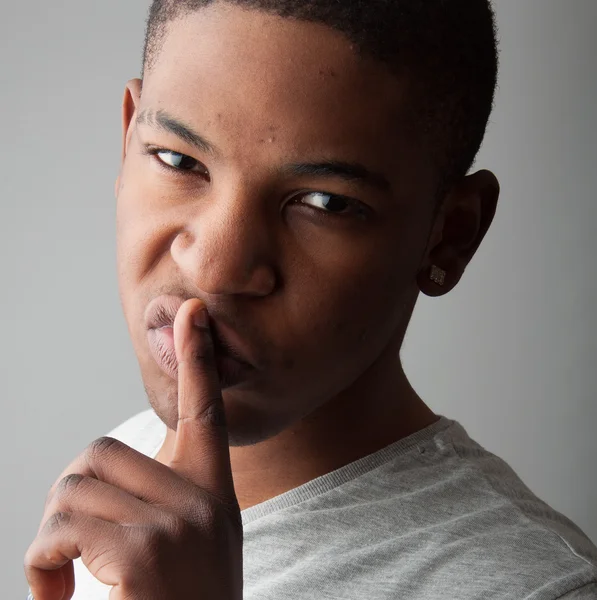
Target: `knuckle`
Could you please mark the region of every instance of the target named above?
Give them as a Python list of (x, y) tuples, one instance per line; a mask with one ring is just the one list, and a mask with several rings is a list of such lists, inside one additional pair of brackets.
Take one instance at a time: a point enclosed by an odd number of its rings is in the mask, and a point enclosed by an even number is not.
[(61, 496), (74, 493), (81, 484), (81, 483), (87, 478), (80, 474), (73, 473), (65, 476), (59, 482), (56, 489), (56, 495)]
[(217, 502), (205, 500), (199, 505), (196, 515), (197, 524), (202, 530), (211, 531), (219, 521), (221, 510)]
[(207, 400), (203, 408), (199, 414), (200, 421), (210, 428), (226, 428), (226, 417), (223, 403), (221, 397), (219, 396), (215, 398)]
[(190, 527), (186, 520), (177, 515), (171, 514), (167, 516), (166, 529), (170, 537), (175, 540), (181, 540), (186, 538), (189, 532)]
[(72, 520), (72, 514), (64, 511), (60, 511), (53, 514), (49, 517), (44, 527), (44, 529), (47, 534), (51, 534), (61, 530), (68, 526)]
[(103, 436), (93, 441), (88, 447), (86, 451), (87, 460), (93, 461), (101, 458), (109, 453), (118, 451), (118, 448), (123, 444), (114, 438), (107, 436)]

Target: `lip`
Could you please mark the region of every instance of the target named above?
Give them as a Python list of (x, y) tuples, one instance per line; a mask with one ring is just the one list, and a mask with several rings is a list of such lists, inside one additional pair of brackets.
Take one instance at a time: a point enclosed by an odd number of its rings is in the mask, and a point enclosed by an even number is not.
[[(150, 350), (154, 359), (163, 372), (176, 381), (178, 374), (178, 363), (175, 352), (173, 328), (169, 326), (165, 326), (148, 330), (147, 335)], [(216, 350), (215, 360), (220, 384), (222, 389), (234, 386), (246, 380), (256, 370), (252, 367)]]
[(185, 301), (182, 297), (167, 295), (163, 295), (156, 298), (149, 303), (145, 312), (145, 322), (147, 329), (158, 329), (165, 326), (173, 326), (176, 314)]
[[(147, 307), (145, 315), (145, 322), (147, 329), (147, 337), (150, 350), (155, 361), (162, 370), (173, 379), (177, 379), (178, 367), (174, 346), (173, 325), (176, 314), (186, 300), (178, 296), (163, 295), (154, 299)], [(210, 316), (210, 328), (215, 349), (216, 364), (220, 378), (220, 383), (223, 388), (235, 385), (248, 377), (256, 368), (253, 364), (239, 348), (230, 330), (226, 329), (219, 321)]]

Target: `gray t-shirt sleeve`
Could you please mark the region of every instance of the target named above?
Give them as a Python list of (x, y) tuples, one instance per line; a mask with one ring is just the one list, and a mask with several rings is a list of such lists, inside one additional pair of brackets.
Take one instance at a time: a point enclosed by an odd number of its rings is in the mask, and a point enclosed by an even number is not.
[(557, 600), (597, 600), (597, 582), (582, 586), (582, 587), (565, 594)]

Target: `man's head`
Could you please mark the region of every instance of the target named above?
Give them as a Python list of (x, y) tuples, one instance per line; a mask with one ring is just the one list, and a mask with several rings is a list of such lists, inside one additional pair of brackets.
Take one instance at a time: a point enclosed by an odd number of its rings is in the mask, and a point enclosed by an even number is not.
[[(161, 294), (202, 298), (216, 324), (233, 331), (256, 369), (251, 380), (224, 390), (231, 445), (243, 445), (269, 438), (332, 400), (368, 391), (372, 381), (390, 377), (399, 367), (398, 352), (419, 292), (438, 296), (455, 286), (491, 223), (498, 195), (498, 183), (488, 171), (465, 177), (480, 144), (492, 104), (496, 73), (495, 39), (491, 12), (485, 0), (390, 2), (350, 3), (274, 0), (258, 2), (154, 2), (149, 21), (143, 79), (130, 82), (125, 93), (123, 163), (117, 186), (119, 278), (123, 307), (150, 401), (168, 427), (176, 423), (176, 380), (159, 369), (148, 349), (145, 315), (148, 303)], [(447, 271), (446, 285), (441, 288), (428, 279), (433, 263)]]

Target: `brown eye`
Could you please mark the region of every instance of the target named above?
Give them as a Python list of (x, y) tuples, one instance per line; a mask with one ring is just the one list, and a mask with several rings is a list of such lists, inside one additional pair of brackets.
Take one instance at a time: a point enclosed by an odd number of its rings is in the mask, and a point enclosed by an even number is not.
[(359, 202), (355, 200), (341, 196), (322, 192), (305, 192), (297, 196), (294, 202), (299, 204), (303, 204), (320, 211), (330, 216), (356, 216), (361, 218), (366, 217), (367, 212), (364, 206)]
[(189, 156), (169, 150), (159, 150), (155, 152), (155, 156), (163, 163), (169, 167), (177, 170), (205, 173), (205, 168), (196, 160)]
[[(324, 209), (329, 212), (336, 213), (341, 213), (347, 211), (345, 210), (351, 207), (348, 201), (341, 197), (319, 192), (312, 192), (314, 193), (309, 193), (302, 196), (301, 203), (308, 204), (316, 208)], [(306, 201), (305, 199), (310, 197), (313, 198), (313, 202)]]

